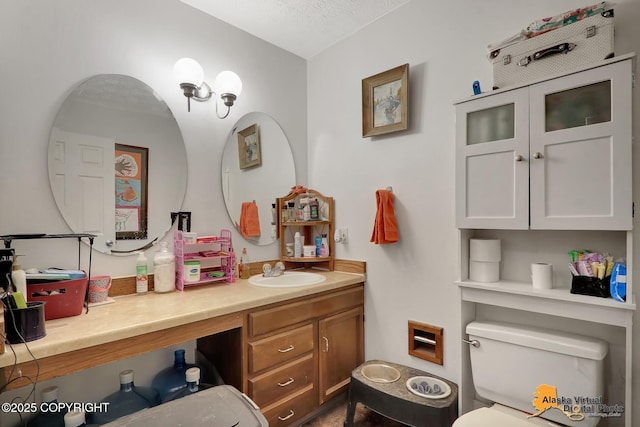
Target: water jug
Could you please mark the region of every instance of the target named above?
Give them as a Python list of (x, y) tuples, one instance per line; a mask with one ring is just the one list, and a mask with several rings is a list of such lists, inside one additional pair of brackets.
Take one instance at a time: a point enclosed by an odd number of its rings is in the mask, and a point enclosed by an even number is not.
[(185, 349), (179, 349), (174, 351), (174, 362), (173, 366), (164, 369), (157, 374), (154, 378), (151, 385), (158, 393), (161, 403), (168, 395), (186, 387), (185, 374), (187, 369), (193, 367), (197, 366), (193, 364), (187, 364), (185, 360)]
[(56, 404), (58, 403), (58, 389), (55, 385), (44, 389), (41, 393), (42, 403), (48, 409), (45, 411), (39, 411), (31, 418), (27, 422), (27, 427), (64, 427), (64, 417), (67, 409), (61, 408), (58, 412)]
[(194, 394), (202, 390), (213, 387), (211, 385), (205, 384), (200, 384), (200, 369), (197, 367), (193, 367), (186, 370), (185, 377), (185, 382), (186, 386), (173, 393), (169, 394), (162, 402), (163, 403), (181, 398), (189, 395)]
[(104, 424), (115, 420), (121, 417), (159, 404), (158, 394), (155, 390), (145, 387), (139, 387), (134, 385), (134, 370), (125, 370), (120, 373), (120, 388), (117, 392), (113, 393), (101, 401), (108, 404), (108, 410), (104, 412), (95, 412), (90, 415), (91, 422), (95, 424)]

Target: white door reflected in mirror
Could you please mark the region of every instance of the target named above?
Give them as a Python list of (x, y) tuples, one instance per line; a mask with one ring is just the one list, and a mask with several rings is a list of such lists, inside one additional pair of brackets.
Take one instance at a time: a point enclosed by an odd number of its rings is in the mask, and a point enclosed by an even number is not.
[[(157, 93), (143, 82), (128, 76), (111, 74), (93, 76), (80, 84), (65, 100), (56, 117), (50, 136), (48, 152), (49, 180), (58, 209), (73, 232), (97, 234), (93, 247), (101, 252), (108, 254), (117, 251), (131, 251), (148, 245), (155, 240), (163, 238), (171, 228), (171, 212), (180, 212), (186, 189), (187, 171), (186, 152), (181, 132), (169, 108)], [(140, 152), (141, 174), (146, 173), (145, 177), (129, 176), (124, 178), (116, 172), (116, 148), (131, 150), (132, 159)], [(133, 220), (123, 225), (122, 221), (116, 226), (118, 219), (116, 213), (131, 213)]]

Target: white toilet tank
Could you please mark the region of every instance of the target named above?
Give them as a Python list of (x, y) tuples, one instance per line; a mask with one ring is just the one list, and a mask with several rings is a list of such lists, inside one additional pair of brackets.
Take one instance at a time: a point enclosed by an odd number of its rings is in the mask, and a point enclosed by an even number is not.
[(551, 407), (544, 412), (541, 417), (569, 426), (592, 427), (600, 421), (600, 417), (590, 417), (588, 413), (584, 413), (584, 419), (580, 421), (572, 421), (562, 410), (571, 413), (571, 405), (576, 404), (576, 397), (593, 398), (604, 397), (604, 380), (603, 361), (608, 351), (607, 342), (589, 337), (552, 330), (502, 322), (484, 321), (475, 321), (467, 324), (466, 331), (470, 340), (478, 340), (479, 347), (469, 345), (474, 385), (478, 395), (488, 400), (534, 414), (538, 412), (533, 403), (538, 388), (542, 385), (555, 387), (557, 399), (565, 399), (555, 402), (561, 410)]

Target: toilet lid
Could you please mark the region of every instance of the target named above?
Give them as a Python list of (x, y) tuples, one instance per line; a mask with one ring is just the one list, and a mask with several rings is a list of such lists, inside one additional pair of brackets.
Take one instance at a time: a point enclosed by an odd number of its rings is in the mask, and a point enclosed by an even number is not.
[(528, 414), (497, 404), (489, 408), (482, 408), (468, 412), (460, 417), (453, 423), (453, 427), (521, 427), (544, 426), (561, 426), (544, 419), (536, 417), (528, 418)]

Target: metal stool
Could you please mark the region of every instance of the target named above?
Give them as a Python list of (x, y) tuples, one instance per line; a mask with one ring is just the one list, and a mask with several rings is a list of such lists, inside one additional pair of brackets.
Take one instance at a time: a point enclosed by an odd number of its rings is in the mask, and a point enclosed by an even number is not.
[[(361, 403), (370, 409), (386, 417), (405, 424), (416, 427), (450, 427), (458, 415), (458, 389), (456, 384), (437, 376), (412, 368), (380, 360), (372, 360), (364, 363), (352, 371), (348, 400), (345, 427), (352, 427), (357, 403)], [(429, 376), (443, 381), (451, 387), (451, 393), (448, 397), (440, 399), (431, 399), (415, 395), (408, 390), (406, 386), (407, 379), (415, 376)], [(373, 364), (381, 364), (390, 366), (398, 370), (401, 377), (392, 382), (373, 382), (362, 374), (362, 368)]]

